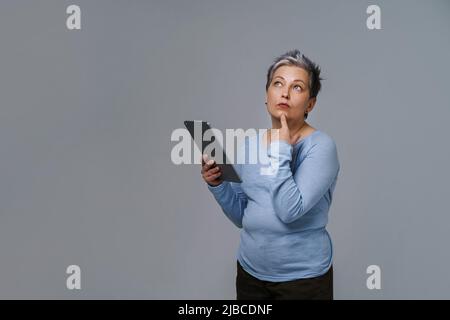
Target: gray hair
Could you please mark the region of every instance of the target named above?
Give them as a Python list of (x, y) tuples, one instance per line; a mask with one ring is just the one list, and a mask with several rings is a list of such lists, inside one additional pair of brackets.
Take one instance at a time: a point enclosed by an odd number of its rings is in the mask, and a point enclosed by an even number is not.
[(313, 62), (298, 50), (294, 49), (276, 58), (273, 63), (268, 69), (267, 76), (266, 91), (268, 90), (269, 86), (272, 81), (273, 75), (278, 68), (282, 66), (289, 65), (296, 66), (301, 68), (308, 72), (309, 76), (309, 84), (310, 98), (318, 97), (317, 96), (321, 88), (321, 80), (323, 80), (320, 76), (321, 71), (319, 66)]

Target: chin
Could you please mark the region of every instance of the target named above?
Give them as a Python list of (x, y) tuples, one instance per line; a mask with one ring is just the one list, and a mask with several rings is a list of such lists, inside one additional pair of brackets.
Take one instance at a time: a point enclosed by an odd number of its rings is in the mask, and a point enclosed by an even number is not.
[(287, 116), (288, 114), (287, 110), (282, 110), (275, 108), (273, 108), (273, 109), (268, 112), (274, 117), (279, 118), (280, 118), (283, 113)]
[(277, 118), (281, 118), (281, 115), (284, 114), (286, 114), (284, 115), (288, 118), (289, 113), (287, 111), (283, 110), (277, 110), (276, 115)]

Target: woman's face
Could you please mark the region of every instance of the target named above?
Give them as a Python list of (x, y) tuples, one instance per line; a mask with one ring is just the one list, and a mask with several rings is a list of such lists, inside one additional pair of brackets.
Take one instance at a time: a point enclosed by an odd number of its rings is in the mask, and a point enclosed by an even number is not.
[(282, 113), (285, 113), (287, 120), (290, 120), (303, 122), (305, 112), (309, 112), (313, 109), (315, 102), (315, 98), (310, 99), (309, 82), (309, 75), (304, 69), (294, 66), (287, 65), (280, 67), (275, 71), (271, 82), (266, 93), (267, 97), (267, 108), (272, 117), (279, 119)]

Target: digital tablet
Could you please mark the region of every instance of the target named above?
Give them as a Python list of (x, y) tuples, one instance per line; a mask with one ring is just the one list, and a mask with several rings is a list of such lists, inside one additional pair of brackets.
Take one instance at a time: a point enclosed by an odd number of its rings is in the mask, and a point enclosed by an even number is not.
[[(188, 120), (183, 122), (184, 124), (203, 156), (206, 147), (217, 138), (213, 135), (210, 141), (203, 139), (204, 134), (207, 130), (211, 129), (209, 122), (200, 120)], [(239, 176), (232, 164), (229, 161), (224, 150), (223, 151), (223, 146), (219, 141), (218, 146), (216, 143), (215, 153), (222, 152), (223, 156), (223, 163), (215, 163), (219, 167), (222, 173), (220, 177), (222, 180), (227, 181), (241, 183), (242, 181)], [(207, 154), (210, 159), (214, 159), (216, 155), (211, 155)], [(195, 130), (199, 130), (196, 134)], [(201, 134), (200, 132), (200, 127), (201, 129)]]

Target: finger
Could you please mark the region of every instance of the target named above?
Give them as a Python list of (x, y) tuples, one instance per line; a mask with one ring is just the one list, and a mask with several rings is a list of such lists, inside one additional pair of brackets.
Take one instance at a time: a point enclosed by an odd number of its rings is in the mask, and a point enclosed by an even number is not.
[(213, 169), (208, 170), (207, 174), (211, 175), (214, 174), (215, 174), (220, 171), (220, 167), (216, 166), (218, 167), (211, 168)]
[(215, 167), (207, 171), (205, 175), (206, 177), (210, 177), (218, 173), (219, 171), (220, 173), (220, 169), (219, 167)]
[(285, 113), (282, 113), (281, 115), (281, 119), (280, 117), (282, 127), (287, 127), (285, 128), (289, 129), (288, 126)]
[(220, 178), (221, 172), (219, 172), (211, 175), (207, 178), (209, 181), (213, 181), (217, 179), (219, 176)]
[(205, 165), (208, 160), (208, 158), (207, 154), (203, 154), (202, 157), (202, 166)]
[(205, 172), (207, 171), (214, 165), (215, 161), (212, 159), (207, 162), (206, 163), (203, 167), (203, 171)]

